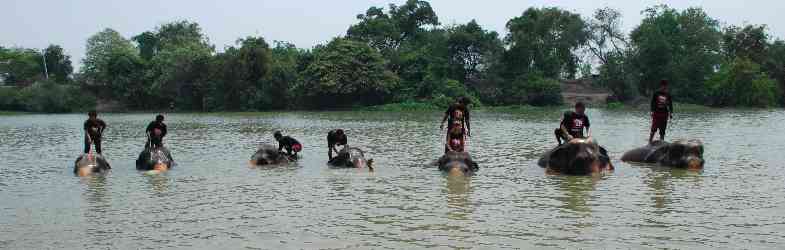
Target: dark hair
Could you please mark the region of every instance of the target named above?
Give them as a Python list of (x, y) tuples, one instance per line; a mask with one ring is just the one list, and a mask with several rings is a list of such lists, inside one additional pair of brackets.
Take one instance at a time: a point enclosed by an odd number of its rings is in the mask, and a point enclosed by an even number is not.
[(336, 132), (337, 135), (344, 135), (344, 131), (341, 129), (337, 129)]
[(584, 103), (582, 102), (578, 102), (575, 104), (575, 108), (584, 108), (586, 107)]
[(464, 96), (457, 98), (457, 101), (465, 105), (470, 105), (472, 103), (471, 99), (465, 96)]
[(669, 83), (667, 82), (669, 81), (664, 79), (660, 81), (660, 85), (663, 86), (668, 86)]
[(88, 116), (97, 116), (97, 112), (94, 110), (92, 110), (88, 112)]
[(164, 116), (161, 114), (160, 114), (156, 116), (156, 121), (162, 121), (164, 120)]
[(274, 137), (277, 138), (282, 137), (282, 133), (279, 131), (275, 131), (274, 133)]

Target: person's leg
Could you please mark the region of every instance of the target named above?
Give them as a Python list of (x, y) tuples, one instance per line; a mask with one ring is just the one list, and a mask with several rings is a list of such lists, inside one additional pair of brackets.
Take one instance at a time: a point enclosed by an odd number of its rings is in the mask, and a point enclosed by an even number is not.
[(652, 118), (652, 120), (650, 129), (650, 133), (649, 140), (648, 140), (650, 144), (653, 142), (654, 134), (657, 132), (658, 122), (656, 117), (653, 113)]
[(90, 143), (91, 143), (88, 137), (86, 136), (88, 135), (85, 135), (84, 144), (84, 152), (85, 154), (89, 153), (90, 147)]
[(665, 120), (661, 121), (661, 123), (658, 129), (659, 131), (660, 136), (660, 140), (663, 141), (665, 140), (665, 136), (667, 128), (667, 124), (668, 122), (666, 118)]
[(96, 149), (96, 151), (98, 154), (102, 154), (101, 141), (100, 137), (99, 139), (94, 140), (95, 145)]
[[(563, 135), (561, 129), (555, 129), (554, 132), (554, 134), (556, 138), (558, 145), (562, 145), (562, 141)], [(566, 138), (565, 139), (566, 141)]]

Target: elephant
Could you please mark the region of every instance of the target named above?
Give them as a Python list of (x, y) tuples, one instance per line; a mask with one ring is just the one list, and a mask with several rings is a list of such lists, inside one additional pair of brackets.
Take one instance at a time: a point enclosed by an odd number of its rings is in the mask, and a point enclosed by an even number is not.
[(455, 176), (466, 176), (474, 174), (479, 168), (478, 164), (473, 160), (468, 152), (448, 151), (442, 157), (437, 160), (436, 164), (440, 170), (446, 172), (450, 175)]
[(75, 162), (74, 169), (74, 174), (81, 177), (89, 175), (93, 173), (102, 173), (108, 171), (111, 167), (104, 157), (100, 154), (88, 153), (90, 154), (83, 154), (78, 157)]
[(138, 158), (136, 162), (136, 166), (137, 170), (143, 170), (145, 171), (154, 170), (159, 172), (166, 171), (174, 167), (175, 163), (173, 158), (169, 150), (162, 146), (160, 147), (147, 147), (140, 153)]
[(373, 166), (373, 159), (366, 160), (364, 151), (356, 147), (344, 146), (337, 156), (328, 161), (328, 164), (333, 167), (344, 168), (367, 168), (372, 171), (374, 170)]
[(283, 153), (279, 151), (277, 147), (269, 144), (262, 144), (256, 152), (256, 153), (251, 156), (250, 164), (255, 166), (272, 165), (284, 164), (288, 163), (292, 160)]
[(575, 139), (560, 145), (553, 149), (544, 153), (542, 157), (538, 160), (538, 165), (551, 171), (568, 175), (587, 175), (600, 172), (604, 170), (612, 170), (614, 169), (607, 152), (604, 148), (598, 145), (596, 141), (591, 138), (585, 139)]
[(627, 152), (622, 156), (621, 161), (628, 162), (651, 163), (670, 167), (692, 169), (702, 169), (705, 162), (703, 158), (704, 148), (701, 140), (677, 140), (672, 142), (660, 141), (653, 142), (645, 146), (634, 149)]

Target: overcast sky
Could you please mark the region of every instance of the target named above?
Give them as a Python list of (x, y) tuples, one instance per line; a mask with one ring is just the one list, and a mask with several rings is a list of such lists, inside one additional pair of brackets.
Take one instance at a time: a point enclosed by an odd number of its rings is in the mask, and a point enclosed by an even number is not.
[[(129, 1), (97, 0), (49, 1), (39, 0), (3, 0), (0, 18), (0, 46), (42, 48), (50, 44), (60, 44), (70, 56), (78, 68), (85, 51), (86, 38), (107, 27), (115, 29), (125, 36), (130, 37), (170, 21), (185, 19), (199, 23), (212, 42), (219, 50), (234, 43), (238, 38), (253, 35), (263, 36), (269, 42), (276, 40), (290, 41), (299, 47), (310, 47), (344, 34), (348, 26), (356, 22), (355, 16), (373, 6), (386, 6), (390, 3), (403, 4), (406, 0), (336, 0), (332, 1), (310, 0), (233, 0), (211, 1), (177, 0), (139, 0)], [(476, 19), (483, 27), (505, 34), (504, 24), (511, 18), (519, 15), (528, 7), (556, 6), (588, 16), (597, 8), (607, 6), (620, 10), (624, 16), (624, 26), (627, 31), (639, 23), (642, 10), (649, 6), (664, 3), (678, 9), (696, 6), (702, 7), (708, 14), (726, 24), (767, 24), (774, 37), (785, 38), (785, 23), (782, 12), (785, 8), (785, 0), (739, 0), (685, 1), (577, 0), (548, 1), (538, 0), (431, 0), (431, 4), (443, 24), (463, 23)]]

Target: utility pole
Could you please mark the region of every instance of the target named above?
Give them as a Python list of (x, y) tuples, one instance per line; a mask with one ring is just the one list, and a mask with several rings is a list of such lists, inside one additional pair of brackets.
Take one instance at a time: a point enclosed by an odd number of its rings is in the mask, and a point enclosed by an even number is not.
[(45, 54), (47, 50), (45, 49), (43, 49), (42, 52), (42, 57), (44, 69), (45, 79), (47, 80), (49, 79), (47, 66), (46, 63), (46, 56)]

